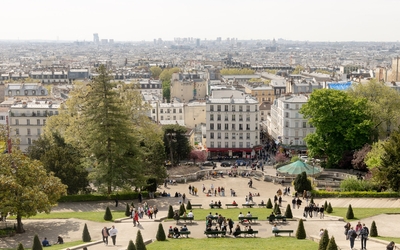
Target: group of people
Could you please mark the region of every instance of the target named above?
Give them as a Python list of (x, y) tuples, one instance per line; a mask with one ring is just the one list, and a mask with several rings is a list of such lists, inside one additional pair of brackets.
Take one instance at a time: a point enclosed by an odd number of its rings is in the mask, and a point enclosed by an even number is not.
[[(47, 247), (51, 246), (50, 242), (48, 241), (46, 237), (45, 237), (43, 241), (42, 240), (42, 245), (43, 247)], [(62, 237), (60, 236), (57, 237), (57, 242), (54, 244), (64, 244), (64, 241)]]
[(324, 218), (324, 212), (325, 210), (324, 205), (319, 206), (319, 204), (310, 203), (309, 205), (304, 207), (304, 210), (303, 215), (305, 218), (310, 217), (311, 219), (314, 215), (314, 217), (318, 217), (318, 213), (321, 220), (322, 219)]
[(104, 227), (101, 231), (102, 238), (105, 245), (108, 245), (108, 237), (110, 236), (112, 240), (114, 247), (116, 243), (116, 239), (118, 231), (115, 227), (114, 225), (110, 228)]
[(191, 194), (197, 196), (198, 191), (197, 187), (190, 185), (189, 184), (188, 191), (189, 189), (189, 194)]
[(363, 223), (361, 226), (361, 222), (358, 222), (355, 229), (354, 228), (348, 221), (344, 227), (345, 229), (344, 234), (345, 232), (346, 240), (350, 240), (350, 245), (351, 249), (354, 249), (354, 243), (357, 238), (359, 238), (361, 241), (361, 250), (366, 250), (366, 245), (369, 234), (369, 229)]
[(171, 225), (168, 232), (168, 238), (179, 238), (181, 233), (181, 232), (188, 231), (188, 229), (186, 225), (187, 224), (183, 225), (184, 226), (180, 228), (180, 230), (175, 226), (173, 229)]
[[(228, 218), (226, 218), (220, 214), (217, 213), (214, 215), (213, 216), (211, 212), (206, 218), (206, 231), (225, 231), (227, 232), (229, 228), (229, 234), (232, 234), (232, 231), (234, 223), (232, 219)], [(212, 226), (212, 221), (215, 220), (216, 222), (214, 229)]]
[[(210, 186), (210, 189), (208, 189), (207, 194), (207, 196), (217, 196), (217, 194), (220, 196), (225, 196), (225, 189), (224, 187), (220, 187), (214, 188), (214, 186), (212, 183)], [(203, 193), (205, 193), (206, 192), (206, 188), (204, 184), (202, 186)]]

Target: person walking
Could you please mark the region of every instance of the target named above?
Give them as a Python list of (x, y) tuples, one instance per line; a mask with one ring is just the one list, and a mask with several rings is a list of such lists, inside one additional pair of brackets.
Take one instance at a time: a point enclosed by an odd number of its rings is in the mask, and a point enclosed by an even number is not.
[(368, 227), (364, 226), (366, 225), (364, 223), (363, 226), (360, 232), (361, 238), (361, 250), (366, 250), (366, 244), (368, 238), (369, 232), (369, 231)]
[(357, 238), (357, 234), (356, 232), (353, 228), (352, 226), (349, 231), (348, 229), (347, 238), (350, 242), (350, 248), (353, 250), (354, 248), (354, 243), (356, 236)]
[(135, 228), (137, 223), (139, 226), (139, 220), (138, 222), (139, 218), (139, 215), (138, 211), (136, 211), (134, 212), (133, 221), (134, 226)]
[(112, 240), (114, 247), (116, 243), (116, 239), (118, 231), (115, 227), (114, 224), (111, 229), (109, 231), (110, 235), (112, 239)]
[(108, 245), (108, 241), (109, 231), (107, 228), (108, 227), (104, 227), (101, 232), (103, 241), (105, 245)]

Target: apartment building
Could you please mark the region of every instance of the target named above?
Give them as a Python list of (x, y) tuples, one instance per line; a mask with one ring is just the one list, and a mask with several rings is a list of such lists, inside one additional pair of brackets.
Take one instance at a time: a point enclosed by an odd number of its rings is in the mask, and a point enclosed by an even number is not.
[(158, 101), (157, 102), (153, 102), (149, 105), (151, 105), (151, 113), (150, 115), (152, 120), (162, 125), (173, 124), (178, 124), (182, 126), (185, 126), (184, 110), (184, 104), (179, 102), (163, 103), (162, 103)]

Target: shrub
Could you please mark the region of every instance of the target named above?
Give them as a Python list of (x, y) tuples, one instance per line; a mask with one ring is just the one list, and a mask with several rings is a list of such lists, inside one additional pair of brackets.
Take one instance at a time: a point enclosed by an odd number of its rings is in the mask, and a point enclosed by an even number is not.
[(329, 242), (329, 238), (328, 231), (325, 229), (323, 234), (319, 242), (319, 246), (318, 250), (326, 250)]
[(136, 250), (136, 248), (132, 240), (130, 240), (128, 246), (127, 250)]
[(296, 238), (299, 239), (305, 239), (306, 237), (306, 232), (304, 226), (303, 221), (301, 218), (299, 221), (298, 227), (296, 233)]
[(347, 211), (346, 215), (346, 219), (354, 219), (354, 215), (353, 210), (351, 204), (350, 204)]
[(17, 250), (24, 250), (24, 248), (22, 244), (23, 243), (19, 243)]
[(130, 209), (128, 202), (126, 205), (125, 216), (130, 217), (131, 216), (131, 212)]
[(333, 235), (329, 241), (328, 245), (326, 249), (329, 250), (338, 250), (338, 248), (334, 238), (334, 237)]
[(340, 183), (340, 187), (341, 191), (373, 191), (379, 189), (371, 182), (373, 181), (365, 180), (359, 180), (355, 178), (350, 177), (345, 179)]
[(332, 213), (333, 211), (333, 209), (330, 202), (329, 203), (327, 208), (326, 209), (327, 214), (328, 213)]
[(85, 223), (82, 235), (82, 241), (85, 242), (89, 242), (91, 241), (91, 237), (87, 227), (87, 224)]
[(378, 233), (375, 221), (373, 221), (371, 225), (370, 234), (371, 237), (377, 237), (378, 235)]
[(325, 211), (327, 209), (328, 205), (327, 201), (325, 199), (324, 207)]
[(296, 179), (294, 181), (294, 187), (297, 192), (302, 193), (303, 193), (304, 190), (308, 191), (312, 190), (312, 187), (311, 182), (307, 177), (307, 176), (306, 172), (302, 172), (301, 174), (297, 175)]
[(146, 250), (146, 247), (144, 243), (142, 235), (140, 230), (137, 231), (136, 244), (136, 250)]
[(293, 217), (290, 204), (287, 204), (287, 207), (285, 213), (285, 217), (288, 218), (293, 218)]
[(181, 217), (185, 212), (185, 210), (186, 212), (185, 207), (183, 203), (180, 205), (179, 214)]
[(111, 221), (113, 217), (111, 212), (108, 206), (107, 207), (103, 218), (105, 219), (103, 220), (110, 221)]
[(281, 211), (279, 205), (276, 203), (275, 202), (274, 209), (273, 210), (275, 214), (281, 214)]
[[(110, 195), (95, 193), (97, 194), (80, 194), (63, 196), (57, 201), (59, 202), (72, 202), (93, 201), (115, 200), (117, 194)], [(130, 200), (137, 199), (138, 197), (138, 192), (121, 192), (123, 193), (118, 193), (118, 199), (121, 200)], [(145, 191), (141, 191), (143, 197), (147, 197), (149, 192)]]
[(267, 203), (266, 208), (271, 209), (273, 208), (273, 206), (270, 198), (269, 198)]
[(169, 219), (172, 219), (174, 216), (174, 212), (172, 206), (173, 205), (169, 205), (168, 216)]
[(188, 201), (186, 207), (187, 210), (191, 210), (192, 209), (192, 205), (191, 205), (190, 201)]
[(313, 197), (326, 198), (331, 198), (329, 197), (338, 198), (398, 198), (400, 197), (400, 193), (396, 192), (387, 192), (365, 191), (340, 191), (342, 192), (337, 191), (315, 190), (312, 191), (312, 195)]
[(158, 230), (156, 236), (157, 241), (165, 241), (166, 239), (165, 231), (164, 231), (162, 223), (159, 223)]
[(35, 235), (34, 238), (33, 243), (32, 250), (43, 250), (43, 248), (38, 236), (39, 235)]

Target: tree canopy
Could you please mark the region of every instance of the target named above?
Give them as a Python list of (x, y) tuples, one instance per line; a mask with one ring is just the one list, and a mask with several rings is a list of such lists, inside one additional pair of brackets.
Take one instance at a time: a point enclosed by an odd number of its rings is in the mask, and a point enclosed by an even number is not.
[(385, 176), (387, 181), (388, 187), (396, 191), (400, 191), (400, 132), (397, 130), (392, 133), (389, 139), (383, 146), (385, 151), (381, 159), (382, 161), (382, 165), (378, 167), (380, 173)]
[(186, 159), (189, 155), (192, 149), (190, 145), (188, 140), (185, 135), (186, 133), (186, 128), (179, 125), (176, 124), (172, 125), (167, 125), (163, 126), (164, 132), (164, 137), (165, 153), (170, 156), (173, 155), (173, 164), (178, 163), (182, 159)]
[(228, 68), (223, 68), (225, 69), (221, 69), (220, 72), (221, 75), (250, 75), (254, 74), (255, 71), (250, 69), (246, 69)]
[(152, 77), (156, 79), (158, 79), (162, 71), (162, 69), (161, 68), (157, 66), (154, 66), (150, 68), (151, 74), (152, 72)]

